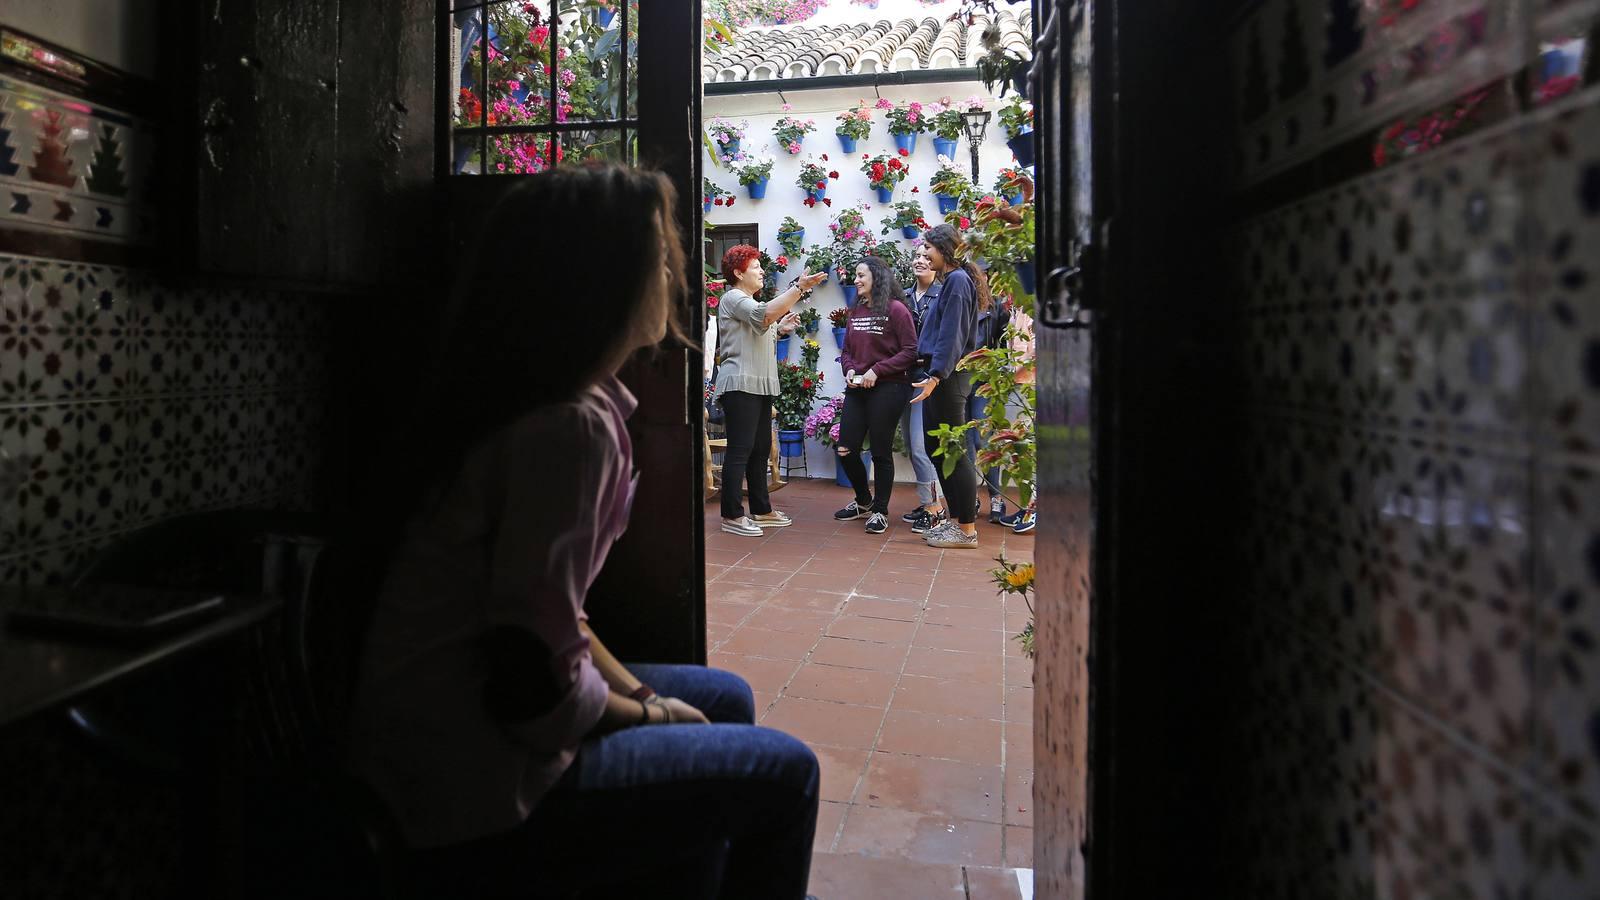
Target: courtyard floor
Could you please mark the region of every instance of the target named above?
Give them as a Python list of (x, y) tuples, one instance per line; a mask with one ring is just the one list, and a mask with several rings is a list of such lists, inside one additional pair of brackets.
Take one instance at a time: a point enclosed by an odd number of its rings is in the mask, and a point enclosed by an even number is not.
[(796, 479), (772, 498), (796, 523), (754, 539), (723, 533), (714, 503), (706, 511), (709, 664), (741, 674), (756, 692), (759, 723), (795, 734), (814, 749), (822, 765), (821, 800), (810, 890), (821, 900), (909, 897), (1019, 898), (1032, 894), (1032, 667), (1012, 638), (1026, 623), (1027, 611), (1019, 599), (999, 597), (987, 573), (1003, 548), (1008, 559), (1032, 561), (1034, 538), (980, 520), (980, 549), (935, 551), (898, 518), (916, 503), (912, 485), (899, 486), (888, 533), (865, 535), (864, 520), (836, 523), (831, 514), (850, 500), (850, 492), (828, 480)]

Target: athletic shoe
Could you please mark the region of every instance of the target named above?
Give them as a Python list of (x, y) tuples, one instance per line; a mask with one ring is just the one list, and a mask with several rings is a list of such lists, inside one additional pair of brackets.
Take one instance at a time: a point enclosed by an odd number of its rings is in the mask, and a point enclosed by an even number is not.
[(974, 515), (975, 519), (982, 515), (982, 506), (981, 499), (975, 496), (974, 505)]
[(1006, 512), (1006, 504), (1004, 498), (998, 495), (991, 498), (989, 520), (990, 524), (1000, 524)]
[(882, 534), (887, 530), (888, 522), (886, 515), (880, 512), (873, 512), (868, 517), (865, 527), (866, 533), (873, 534)]
[(793, 519), (781, 511), (774, 510), (767, 514), (757, 514), (749, 517), (759, 528), (771, 528), (786, 527), (793, 524)]
[(925, 507), (921, 505), (901, 516), (902, 521), (909, 524), (914, 524), (919, 517), (927, 515)]
[(835, 512), (833, 518), (838, 521), (849, 521), (869, 516), (870, 503), (863, 505), (853, 499), (847, 506)]
[(722, 523), (722, 531), (732, 534), (751, 537), (760, 537), (764, 534), (763, 530), (748, 517), (742, 517), (732, 520), (724, 519)]
[(1029, 512), (1013, 527), (1014, 533), (1021, 534), (1030, 533), (1036, 528), (1036, 512)]
[(978, 538), (976, 533), (969, 535), (964, 532), (957, 526), (953, 526), (949, 529), (929, 534), (927, 542), (929, 546), (940, 549), (976, 549), (978, 545)]
[(925, 542), (931, 546), (934, 540), (941, 536), (946, 534), (952, 530), (960, 531), (959, 526), (953, 522), (946, 520), (936, 525), (923, 535)]
[(1004, 527), (1009, 528), (1014, 528), (1026, 517), (1027, 509), (1018, 509), (1012, 513), (999, 518), (998, 523)]
[(922, 516), (912, 524), (911, 531), (916, 534), (923, 534), (945, 523), (947, 519), (944, 512), (932, 513), (924, 510)]

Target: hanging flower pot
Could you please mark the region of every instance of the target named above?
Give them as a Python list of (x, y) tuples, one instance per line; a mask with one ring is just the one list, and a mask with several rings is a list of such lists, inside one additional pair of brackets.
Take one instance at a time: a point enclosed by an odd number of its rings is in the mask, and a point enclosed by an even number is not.
[(805, 229), (801, 228), (793, 231), (778, 231), (778, 238), (781, 243), (791, 243), (798, 244), (803, 243), (805, 235)]
[(769, 177), (763, 177), (746, 185), (750, 199), (760, 199), (764, 198), (767, 187), (769, 181)]
[(779, 364), (785, 363), (788, 360), (791, 336), (785, 336), (776, 339), (774, 343), (776, 359)]
[(739, 153), (741, 146), (741, 141), (736, 139), (725, 143), (719, 141), (718, 146), (723, 156), (729, 156)]
[(615, 16), (615, 11), (608, 7), (601, 7), (597, 12), (597, 19), (601, 29), (608, 29)]
[(905, 150), (907, 154), (915, 154), (917, 135), (916, 131), (908, 134), (896, 133), (892, 134), (893, 140), (897, 150)]
[(892, 202), (893, 196), (893, 189), (888, 187), (878, 187), (875, 189), (877, 201), (886, 204)]
[(851, 307), (855, 305), (857, 301), (858, 293), (857, 285), (853, 284), (841, 284), (841, 289), (844, 295), (846, 307)]
[(916, 226), (906, 226), (901, 228), (901, 232), (904, 239), (914, 239), (920, 236), (921, 230)]
[(941, 214), (946, 214), (955, 211), (958, 206), (958, 198), (950, 195), (936, 193), (935, 196)]
[(818, 333), (820, 325), (820, 316), (818, 319), (812, 320), (806, 323), (804, 327), (805, 332), (808, 334), (814, 335)]
[(837, 347), (843, 349), (847, 331), (846, 327), (833, 327), (832, 330), (834, 339)]
[(1031, 297), (1036, 294), (1036, 268), (1034, 262), (1018, 260), (1014, 262), (1014, 267), (1024, 292)]
[(1034, 166), (1034, 146), (1031, 128), (1021, 132), (1006, 142), (1011, 150), (1019, 165), (1026, 168)]
[(704, 214), (710, 214), (713, 206), (713, 201), (711, 197), (705, 197), (703, 200), (703, 210)]
[(935, 136), (933, 140), (936, 155), (941, 155), (947, 157), (953, 158), (956, 148), (958, 142), (954, 139), (949, 139)]
[(782, 429), (778, 430), (779, 441), (779, 452), (781, 457), (788, 458), (800, 457), (804, 455), (804, 431), (797, 429), (793, 430)]
[[(836, 477), (836, 482), (839, 486), (851, 489), (852, 485), (843, 467), (841, 459), (835, 453)], [(867, 470), (868, 481), (871, 482), (872, 478), (872, 465), (870, 457), (863, 454), (862, 458)]]
[(1005, 198), (1008, 204), (1012, 207), (1020, 206), (1023, 202), (1023, 196), (1021, 192), (1016, 192), (1018, 193), (1004, 195)]
[(856, 151), (857, 143), (856, 138), (843, 134), (838, 134), (837, 136), (840, 142), (843, 152), (852, 154)]
[(826, 187), (808, 189), (807, 194), (813, 202), (820, 202), (826, 197)]

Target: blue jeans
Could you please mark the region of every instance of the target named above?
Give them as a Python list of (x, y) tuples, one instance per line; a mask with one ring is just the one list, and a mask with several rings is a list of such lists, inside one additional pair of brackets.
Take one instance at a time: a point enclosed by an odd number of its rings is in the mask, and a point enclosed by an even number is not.
[[(986, 414), (988, 398), (977, 395), (975, 385), (973, 392), (969, 398), (967, 406), (968, 421), (981, 420)], [(976, 457), (977, 451), (983, 448), (978, 428), (971, 428), (965, 435), (967, 459), (977, 468)], [(1001, 471), (996, 467), (981, 475), (991, 499), (1001, 495)]]
[(901, 425), (917, 484), (918, 500), (922, 506), (931, 505), (937, 497), (938, 472), (927, 452), (925, 432), (922, 426), (923, 418), (923, 404), (908, 404), (901, 417)]
[(424, 886), (444, 889), (435, 896), (568, 897), (581, 890), (583, 897), (720, 898), (804, 898), (818, 809), (819, 767), (815, 755), (802, 742), (780, 731), (754, 726), (754, 701), (749, 687), (738, 675), (698, 666), (640, 664), (628, 669), (664, 696), (675, 696), (703, 711), (713, 724), (635, 726), (585, 740), (570, 768), (519, 828), (490, 838), (419, 854), (424, 864)]

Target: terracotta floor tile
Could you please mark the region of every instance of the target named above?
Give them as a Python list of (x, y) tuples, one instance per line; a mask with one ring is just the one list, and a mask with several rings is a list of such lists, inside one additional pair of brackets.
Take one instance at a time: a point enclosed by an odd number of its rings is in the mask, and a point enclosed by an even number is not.
[(858, 640), (885, 642), (908, 643), (918, 628), (915, 622), (846, 614), (835, 619), (827, 626), (826, 635)]
[(1031, 615), (1026, 608), (1013, 608), (1008, 603), (1004, 616), (1004, 628), (1010, 634), (1016, 634), (1021, 632), (1029, 622)]
[[(995, 595), (993, 586), (979, 587), (952, 586), (937, 580), (929, 592), (927, 598), (928, 605), (962, 606), (994, 611), (997, 616), (1003, 608), (1003, 602)], [(722, 581), (729, 581), (730, 575), (724, 574)]]
[(991, 823), (964, 820), (894, 809), (856, 806), (851, 812), (835, 851), (884, 858), (899, 858), (933, 863), (996, 866), (1002, 863), (1002, 826)]
[(709, 548), (705, 551), (706, 565), (716, 565), (725, 567), (737, 564), (748, 555), (748, 551), (743, 549), (736, 549), (722, 550)]
[(707, 620), (709, 624), (722, 625), (731, 628), (737, 625), (760, 608), (756, 604), (736, 603), (721, 601), (708, 600), (706, 606)]
[(826, 853), (831, 850), (849, 808), (848, 804), (823, 801), (819, 803), (816, 831), (813, 846), (814, 854)]
[(875, 752), (870, 760), (866, 778), (857, 794), (857, 804), (893, 808), (917, 812), (1000, 823), (1001, 811), (1001, 767)]
[(912, 646), (1000, 655), (1003, 637), (993, 629), (969, 629), (923, 623), (912, 640)]
[(728, 569), (719, 580), (718, 584), (736, 584), (778, 586), (793, 577), (792, 572), (780, 570), (750, 568), (743, 566), (736, 566)]
[(811, 873), (807, 892), (823, 900), (966, 900), (965, 876), (961, 866), (924, 863), (897, 859), (882, 859), (850, 854), (813, 854)]
[(1006, 752), (1006, 764), (1008, 769), (1024, 768), (1031, 770), (1034, 765), (1033, 743), (1034, 739), (1032, 725), (1028, 723), (1006, 722), (1003, 727)]
[(795, 673), (785, 691), (785, 696), (879, 707), (886, 707), (895, 689), (898, 673), (857, 668), (849, 668), (808, 662)]
[(1034, 774), (1033, 769), (1021, 769), (1013, 770), (1008, 768), (1005, 777), (1005, 803), (1004, 824), (1033, 827), (1033, 796)]
[(857, 785), (864, 771), (869, 751), (865, 749), (852, 749), (812, 744), (812, 749), (818, 758), (820, 769), (820, 798), (824, 801), (847, 803), (852, 799)]
[(924, 647), (913, 647), (906, 660), (905, 674), (973, 681), (986, 684), (1000, 684), (1004, 669), (999, 655), (943, 650)]
[[(798, 531), (791, 527), (776, 530), (769, 538), (770, 542), (774, 545), (794, 547), (815, 547), (820, 545), (818, 534)], [(791, 517), (796, 513), (790, 511)]]
[(738, 674), (749, 684), (753, 691), (776, 694), (780, 691), (799, 666), (798, 661), (746, 657), (719, 651), (709, 655), (708, 665)]
[(773, 606), (806, 609), (831, 613), (837, 612), (845, 603), (847, 596), (843, 593), (832, 593), (787, 586), (773, 594), (767, 602)]
[(1001, 629), (1004, 623), (1001, 619), (1001, 614), (994, 610), (978, 607), (969, 607), (942, 605), (930, 605), (926, 611), (923, 620), (925, 624), (975, 629)]
[(870, 748), (876, 736), (883, 714), (882, 708), (858, 706), (788, 697), (782, 697), (768, 713), (762, 724), (768, 727), (780, 729), (810, 744), (862, 749)]
[(734, 630), (734, 626), (712, 623), (708, 623), (706, 627), (707, 643), (708, 648), (715, 649), (719, 643), (731, 635)]
[(977, 764), (998, 766), (1002, 761), (1002, 727), (999, 721), (899, 710), (890, 707), (876, 746), (877, 750), (933, 758), (948, 759)]
[(835, 617), (831, 611), (779, 606), (769, 604), (756, 609), (744, 622), (744, 626), (775, 631), (820, 635)]
[(1031, 686), (1033, 682), (1033, 661), (1018, 657), (1005, 657), (1004, 662), (1007, 687)]
[(705, 576), (708, 584), (716, 582), (728, 569), (728, 566), (712, 564), (708, 563), (705, 567)]
[(741, 627), (722, 644), (721, 652), (747, 656), (799, 660), (804, 659), (818, 640), (819, 635), (815, 632), (803, 633), (783, 632), (754, 628), (747, 625)]
[(1033, 868), (1033, 829), (1009, 825), (1004, 827), (1004, 862), (1006, 866), (1014, 868)]
[(732, 603), (752, 605), (765, 601), (774, 594), (776, 589), (771, 586), (762, 586), (722, 584), (708, 586), (707, 593), (708, 603)]
[(786, 586), (791, 589), (839, 593), (849, 593), (859, 579), (858, 577), (831, 575), (797, 574), (790, 579)]
[(844, 608), (845, 614), (852, 615), (891, 619), (909, 622), (916, 621), (921, 612), (921, 606), (915, 602), (880, 599), (856, 596), (851, 598)]
[(899, 672), (905, 658), (908, 645), (851, 640), (832, 637), (822, 637), (818, 642), (810, 658), (810, 662), (885, 672)]
[(863, 578), (855, 587), (856, 593), (865, 596), (893, 600), (922, 602), (928, 597), (929, 589), (926, 585), (919, 585)]
[(862, 569), (859, 563), (848, 561), (839, 561), (823, 555), (809, 560), (801, 569), (801, 574), (832, 576), (854, 576), (859, 577), (862, 573)]
[(1032, 687), (1008, 688), (1006, 692), (1005, 719), (1010, 722), (1031, 723), (1033, 714), (1034, 695)]
[(1003, 693), (999, 685), (922, 676), (905, 675), (900, 680), (891, 703), (893, 709), (941, 715), (952, 715), (973, 718), (1000, 720), (1003, 712), (1001, 704)]
[(965, 872), (967, 888), (967, 900), (1024, 900), (1021, 888), (1014, 870), (1009, 868), (988, 868), (968, 867)]

